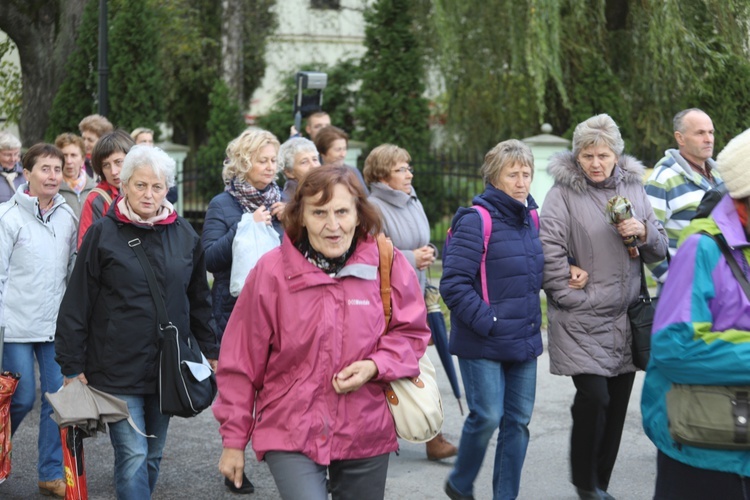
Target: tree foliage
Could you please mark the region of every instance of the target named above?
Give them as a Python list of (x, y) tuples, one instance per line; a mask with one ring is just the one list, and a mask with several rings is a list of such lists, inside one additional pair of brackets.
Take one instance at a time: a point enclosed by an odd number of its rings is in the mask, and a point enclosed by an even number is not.
[(358, 120), (358, 136), (365, 141), (369, 149), (383, 143), (393, 143), (415, 152), (423, 152), (429, 144), (428, 102), (423, 96), (425, 87), (422, 52), (412, 29), (412, 13), (409, 0), (377, 0), (372, 7), (365, 11), (365, 44), (367, 50), (360, 65), (362, 82), (356, 116)]
[(242, 113), (236, 101), (232, 97), (228, 86), (223, 80), (217, 79), (209, 98), (210, 109), (207, 127), (209, 134), (207, 144), (198, 151), (196, 164), (205, 175), (200, 176), (201, 182), (200, 191), (210, 196), (217, 194), (223, 189), (223, 182), (221, 176), (222, 169), (228, 143), (236, 137), (244, 130), (245, 126)]
[(129, 132), (137, 127), (145, 127), (158, 131), (157, 123), (161, 120), (162, 100), (162, 77), (157, 57), (159, 40), (155, 19), (151, 12), (154, 2), (150, 0), (118, 0), (111, 3), (115, 12), (110, 25), (109, 36), (109, 45), (111, 57), (111, 68), (109, 80), (110, 121)]
[(8, 59), (2, 60), (4, 57), (12, 55), (15, 50), (15, 45), (10, 39), (6, 39), (4, 42), (0, 43), (0, 117), (11, 123), (18, 123), (21, 113), (21, 98), (22, 94), (21, 85), (21, 76), (19, 68), (12, 62)]
[[(725, 75), (731, 61), (747, 61), (747, 28), (750, 17), (750, 4), (742, 0), (663, 0), (657, 1), (613, 0), (435, 0), (432, 16), (440, 49), (436, 59), (445, 77), (448, 126), (460, 143), (485, 149), (505, 138), (535, 135), (541, 122), (550, 121), (558, 133), (570, 134), (577, 123), (595, 113), (607, 112), (615, 118), (623, 130), (628, 148), (634, 152), (660, 150), (672, 144), (671, 117), (685, 107), (711, 107), (718, 75)], [(733, 123), (728, 110), (713, 106), (716, 129), (723, 129), (722, 122)], [(750, 103), (750, 94), (733, 98), (740, 109)]]
[(96, 67), (98, 44), (98, 2), (94, 0), (89, 0), (84, 8), (82, 22), (78, 33), (75, 51), (70, 56), (67, 66), (68, 72), (53, 100), (49, 121), (44, 138), (51, 143), (58, 134), (65, 132), (71, 132), (78, 133), (78, 124), (82, 118), (96, 112), (97, 81)]

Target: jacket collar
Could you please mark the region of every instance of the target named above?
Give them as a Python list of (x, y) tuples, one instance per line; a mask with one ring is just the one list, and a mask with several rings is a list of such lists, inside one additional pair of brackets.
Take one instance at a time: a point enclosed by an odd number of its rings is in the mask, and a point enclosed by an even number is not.
[(496, 188), (492, 184), (487, 184), (484, 192), (473, 199), (473, 203), (484, 207), (491, 211), (496, 211), (502, 216), (518, 220), (522, 222), (526, 219), (527, 211), (539, 208), (531, 195), (528, 195), (527, 200), (525, 205), (501, 190)]
[[(548, 171), (555, 181), (555, 182), (581, 193), (588, 189), (589, 184), (583, 171), (577, 163), (573, 153), (569, 151), (554, 154), (550, 159), (548, 167)], [(628, 155), (621, 155), (618, 160), (617, 164), (621, 173), (617, 179), (616, 183), (636, 184), (642, 184), (642, 180), (645, 168), (641, 162), (633, 157)]]
[(63, 196), (58, 193), (54, 195), (52, 207), (45, 213), (43, 217), (40, 215), (38, 198), (24, 193), (28, 188), (28, 183), (22, 183), (17, 189), (12, 199), (20, 208), (33, 216), (37, 220), (43, 223), (47, 223), (52, 215), (59, 207), (63, 206), (73, 215), (72, 209), (67, 205)]
[[(687, 179), (706, 190), (712, 187), (711, 183), (700, 174), (690, 167), (690, 166), (681, 154), (678, 149), (669, 149), (665, 151), (665, 156), (672, 158), (674, 162), (670, 167)], [(720, 173), (716, 167), (715, 160), (709, 158), (706, 162), (709, 166), (716, 185), (723, 183)]]
[(368, 235), (367, 240), (359, 241), (355, 250), (342, 269), (335, 277), (331, 277), (308, 261), (304, 257), (291, 241), (285, 232), (281, 244), (281, 254), (284, 267), (284, 274), (288, 281), (290, 291), (294, 292), (316, 286), (336, 284), (339, 279), (348, 276), (366, 280), (377, 280), (379, 257), (377, 245), (373, 237)]
[(371, 195), (392, 205), (402, 207), (406, 206), (410, 200), (418, 198), (417, 197), (414, 187), (411, 188), (411, 194), (407, 194), (402, 191), (396, 190), (382, 182), (371, 183), (370, 187)]
[(714, 208), (711, 213), (711, 218), (713, 218), (729, 246), (733, 248), (744, 247), (750, 245), (745, 234), (744, 229), (738, 215), (731, 196), (725, 195)]

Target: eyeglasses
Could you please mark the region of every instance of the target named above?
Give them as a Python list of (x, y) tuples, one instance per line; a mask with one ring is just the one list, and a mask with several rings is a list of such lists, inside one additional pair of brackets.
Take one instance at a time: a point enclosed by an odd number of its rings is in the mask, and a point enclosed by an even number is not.
[(413, 167), (409, 166), (407, 167), (402, 167), (395, 169), (392, 170), (393, 173), (396, 173), (404, 175), (408, 172), (413, 174), (414, 170)]

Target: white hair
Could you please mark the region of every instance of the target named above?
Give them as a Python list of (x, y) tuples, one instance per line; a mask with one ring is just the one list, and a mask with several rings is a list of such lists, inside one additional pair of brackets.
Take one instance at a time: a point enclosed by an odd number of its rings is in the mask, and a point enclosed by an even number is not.
[(176, 163), (169, 155), (159, 148), (145, 145), (135, 145), (130, 149), (125, 158), (120, 176), (121, 182), (127, 184), (130, 178), (137, 169), (148, 167), (159, 177), (165, 180), (168, 189), (175, 185)]

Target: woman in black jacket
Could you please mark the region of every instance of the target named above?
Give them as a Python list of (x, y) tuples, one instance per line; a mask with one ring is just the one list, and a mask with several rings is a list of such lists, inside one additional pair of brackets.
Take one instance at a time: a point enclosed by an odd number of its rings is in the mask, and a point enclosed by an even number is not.
[(156, 310), (144, 270), (129, 242), (139, 239), (153, 269), (166, 306), (168, 317), (182, 335), (192, 334), (214, 368), (219, 352), (213, 325), (203, 249), (199, 237), (187, 221), (177, 215), (172, 205), (166, 199), (167, 190), (174, 184), (175, 162), (161, 150), (145, 146), (134, 146), (125, 158), (121, 174), (121, 194), (104, 218), (92, 225), (82, 245), (59, 312), (55, 345), (56, 357), (67, 384), (77, 378), (84, 383), (124, 400), (137, 427), (152, 439), (139, 434), (125, 420), (109, 425), (110, 436), (115, 452), (115, 484), (118, 499), (148, 499), (155, 487), (170, 417), (160, 413), (157, 387), (159, 366), (160, 338)]

